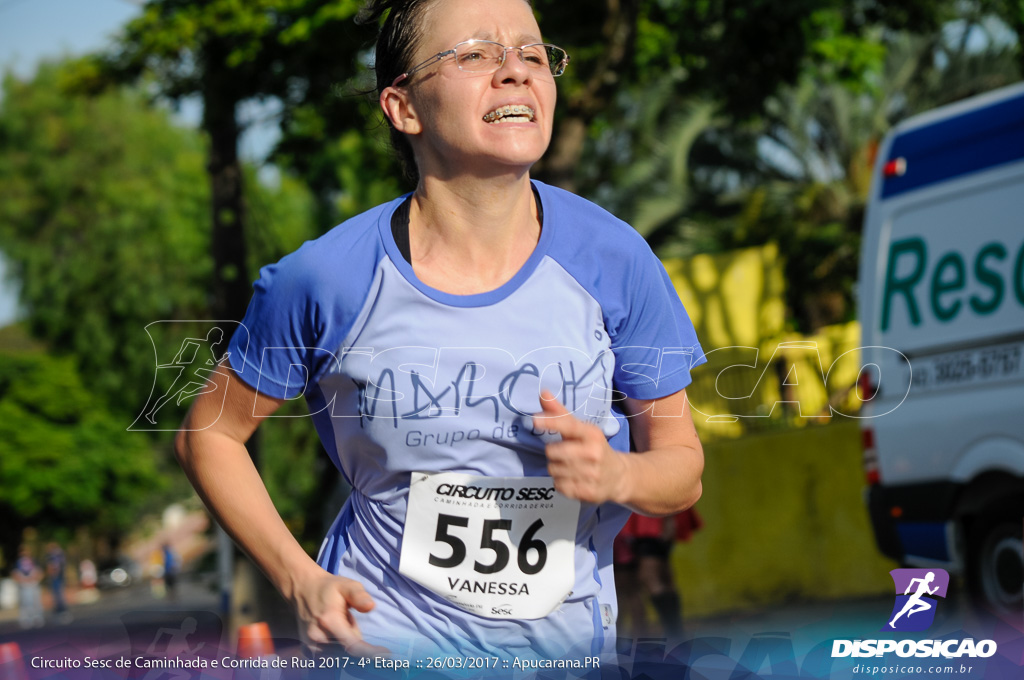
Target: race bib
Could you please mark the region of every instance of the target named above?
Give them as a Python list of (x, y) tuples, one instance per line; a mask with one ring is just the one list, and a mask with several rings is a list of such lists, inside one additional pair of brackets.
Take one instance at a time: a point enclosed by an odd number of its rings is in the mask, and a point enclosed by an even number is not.
[(581, 504), (556, 492), (552, 477), (490, 477), (456, 473), (433, 474), (412, 472), (400, 560), (399, 572), (465, 610), (487, 618), (504, 619), (539, 619), (549, 614), (571, 594), (574, 581), (575, 536)]

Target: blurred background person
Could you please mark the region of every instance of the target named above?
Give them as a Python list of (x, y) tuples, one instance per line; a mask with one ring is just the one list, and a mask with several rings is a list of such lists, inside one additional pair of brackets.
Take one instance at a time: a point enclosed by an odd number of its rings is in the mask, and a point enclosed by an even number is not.
[(671, 551), (675, 541), (689, 541), (693, 534), (703, 526), (703, 521), (695, 507), (673, 516), (658, 518), (632, 514), (614, 542), (613, 554), (619, 606), (620, 629), (624, 634), (639, 637), (654, 635), (659, 632), (649, 626), (647, 614), (647, 598), (655, 610), (661, 634), (669, 638), (678, 638), (683, 634), (682, 602), (674, 583), (670, 560)]
[(80, 589), (75, 600), (79, 604), (84, 604), (94, 602), (100, 597), (97, 589), (98, 575), (98, 571), (95, 562), (89, 558), (85, 558), (80, 561), (78, 567)]
[(45, 624), (43, 611), (40, 585), (43, 575), (33, 558), (27, 546), (22, 546), (19, 550), (19, 556), (11, 576), (17, 584), (19, 589), (19, 622), (22, 628), (41, 627)]
[(171, 547), (170, 543), (166, 542), (162, 545), (161, 550), (163, 561), (163, 578), (166, 590), (167, 597), (171, 599), (176, 599), (176, 587), (178, 566), (178, 560), (176, 555)]
[(67, 604), (65, 594), (65, 579), (67, 563), (64, 551), (57, 542), (52, 541), (47, 544), (44, 563), (46, 574), (53, 596), (53, 611), (59, 623), (70, 623), (71, 617)]

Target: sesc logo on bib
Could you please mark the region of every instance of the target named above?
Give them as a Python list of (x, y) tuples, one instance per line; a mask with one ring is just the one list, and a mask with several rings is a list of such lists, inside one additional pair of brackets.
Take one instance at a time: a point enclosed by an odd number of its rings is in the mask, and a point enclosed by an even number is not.
[(551, 477), (503, 478), (454, 473), (433, 474), (414, 472), (411, 477), (407, 511), (400, 558), (399, 572), (466, 611), (488, 618), (538, 619), (547, 615), (569, 596), (573, 587), (575, 542), (580, 504), (556, 492)]

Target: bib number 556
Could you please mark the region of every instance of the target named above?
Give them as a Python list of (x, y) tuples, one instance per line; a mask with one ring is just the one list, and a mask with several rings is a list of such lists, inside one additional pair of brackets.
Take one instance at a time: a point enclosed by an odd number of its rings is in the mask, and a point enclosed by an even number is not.
[[(477, 560), (473, 564), (474, 570), (481, 574), (492, 574), (502, 571), (510, 562), (510, 549), (508, 544), (494, 535), (496, 531), (512, 532), (512, 519), (484, 519), (479, 548), (494, 552), (494, 560), (487, 564)], [(429, 564), (442, 568), (454, 568), (463, 563), (467, 554), (466, 543), (461, 539), (448, 531), (453, 527), (469, 527), (469, 518), (444, 514), (439, 514), (434, 541), (448, 544), (452, 553), (447, 557), (440, 557), (432, 553), (429, 556)], [(516, 549), (518, 567), (523, 574), (530, 575), (536, 574), (542, 570), (547, 560), (547, 544), (535, 537), (537, 533), (544, 525), (543, 520), (537, 519), (525, 531)], [(534, 552), (534, 561), (530, 562), (531, 548)]]

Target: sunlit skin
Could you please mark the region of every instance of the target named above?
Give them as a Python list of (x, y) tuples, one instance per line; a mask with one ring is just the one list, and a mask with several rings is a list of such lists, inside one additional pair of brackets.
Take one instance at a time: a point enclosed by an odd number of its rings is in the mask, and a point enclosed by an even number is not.
[[(549, 146), (556, 97), (554, 77), (543, 69), (529, 69), (513, 51), (494, 74), (463, 73), (448, 58), (381, 92), (381, 109), (412, 144), (420, 177), (410, 209), (409, 231), (413, 270), (422, 282), (451, 294), (467, 295), (494, 290), (518, 272), (537, 246), (541, 226), (528, 172)], [(221, 524), (293, 606), (303, 638), (314, 645), (337, 640), (352, 654), (373, 655), (388, 651), (363, 642), (355, 612), (370, 613), (375, 603), (360, 582), (328, 573), (307, 556), (279, 516), (244, 446), (259, 424), (285, 402), (258, 393), (229, 370), (212, 373), (209, 381), (217, 386), (197, 396), (176, 440), (175, 453), (196, 489)], [(703, 456), (691, 419), (685, 391), (650, 401), (626, 400), (637, 455), (613, 451), (599, 427), (579, 420), (549, 393), (541, 394), (541, 412), (534, 418), (538, 426), (561, 435), (561, 441), (547, 445), (548, 471), (561, 494), (590, 503), (616, 502), (651, 515), (669, 515), (689, 507), (700, 497)], [(411, 64), (417, 64), (470, 38), (488, 39), (511, 47), (544, 41), (529, 4), (521, 0), (436, 0), (425, 9), (420, 41)], [(491, 124), (483, 118), (498, 106), (524, 104), (536, 112), (532, 121)]]

